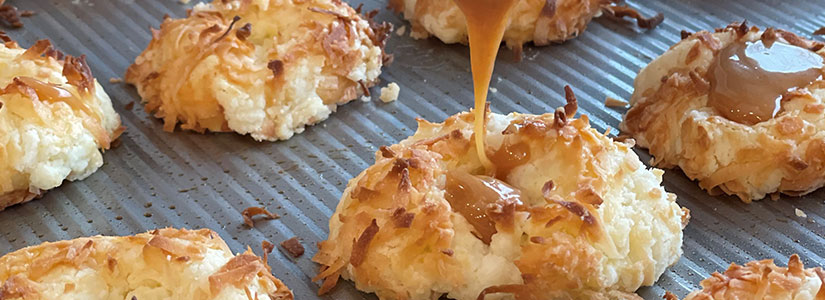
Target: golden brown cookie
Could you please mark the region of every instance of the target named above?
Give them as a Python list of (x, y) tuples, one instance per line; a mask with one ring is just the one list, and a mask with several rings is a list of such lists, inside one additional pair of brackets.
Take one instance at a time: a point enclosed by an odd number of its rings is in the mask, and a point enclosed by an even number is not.
[(533, 115), (512, 113), (508, 115), (488, 114), (486, 143), (488, 155), (496, 166), (495, 170), (486, 171), (476, 155), (472, 113), (459, 113), (438, 124), (420, 120), (417, 132), (410, 138), (376, 152), (376, 162), (350, 182), (330, 222), (330, 235), (313, 259), (322, 266), (316, 280), (324, 280), (320, 293), (330, 290), (341, 277), (353, 281), (359, 290), (376, 293), (380, 299), (432, 299), (442, 295), (455, 299), (472, 299), (503, 296), (527, 299), (554, 297), (585, 299), (638, 299), (634, 292), (638, 287), (653, 284), (666, 268), (676, 262), (681, 255), (682, 229), (689, 215), (675, 203), (676, 196), (661, 188), (661, 170), (646, 168), (631, 149), (632, 145), (614, 141), (590, 127), (587, 117), (572, 119), (575, 108), (573, 104), (553, 114)]
[(173, 131), (179, 122), (185, 130), (221, 132), (230, 131), (250, 135), (257, 140), (283, 140), (303, 131), (304, 127), (324, 120), (340, 105), (369, 92), (368, 88), (377, 83), (382, 66), (388, 58), (383, 51), (384, 43), (391, 26), (372, 22), (341, 1), (325, 0), (296, 1), (286, 0), (228, 0), (196, 5), (187, 18), (181, 19), (166, 18), (158, 30), (152, 29), (152, 42), (127, 71), (125, 80), (135, 86), (146, 104), (145, 109), (164, 121), (164, 130)]
[(724, 300), (747, 299), (759, 300), (766, 299), (779, 300), (783, 299), (792, 300), (825, 300), (825, 271), (820, 267), (805, 269), (797, 254), (790, 256), (788, 267), (777, 267), (772, 260), (751, 261), (743, 265), (732, 264), (724, 273), (715, 272), (708, 278), (701, 281), (702, 289), (689, 294), (684, 300)]
[(166, 228), (136, 235), (123, 237), (97, 236), (42, 244), (18, 250), (0, 257), (0, 299), (119, 299), (244, 300), (249, 299), (284, 300), (293, 299), (292, 292), (278, 279), (272, 275), (267, 264), (250, 250), (234, 256), (223, 240), (214, 232), (208, 229), (192, 230)]
[(631, 106), (621, 125), (622, 131), (632, 136), (641, 147), (647, 148), (654, 157), (653, 164), (665, 168), (680, 167), (690, 179), (698, 180), (701, 187), (714, 193), (721, 192), (737, 196), (746, 202), (763, 198), (769, 194), (803, 195), (821, 187), (825, 181), (825, 83), (822, 79), (823, 44), (802, 38), (790, 32), (771, 28), (763, 31), (743, 24), (734, 24), (713, 32), (684, 33), (684, 39), (640, 71), (635, 81), (635, 90), (630, 102)]
[(23, 48), (0, 32), (0, 38), (3, 42), (0, 46), (0, 210), (12, 205), (28, 201), (62, 184), (64, 180), (80, 180), (95, 172), (103, 163), (101, 151), (109, 148), (122, 131), (119, 115), (113, 110), (110, 98), (92, 75), (84, 56), (76, 57), (64, 55), (53, 48), (48, 40), (40, 40), (27, 50)]

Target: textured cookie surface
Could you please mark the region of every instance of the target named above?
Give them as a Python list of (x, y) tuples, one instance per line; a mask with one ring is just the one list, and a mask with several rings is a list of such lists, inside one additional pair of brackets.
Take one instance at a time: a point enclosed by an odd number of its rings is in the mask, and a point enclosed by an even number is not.
[(233, 255), (223, 240), (214, 232), (208, 229), (192, 230), (166, 228), (131, 236), (120, 237), (98, 236), (43, 244), (22, 249), (0, 257), (0, 299), (107, 299), (170, 299), (271, 300), (293, 299), (291, 291), (279, 280), (272, 275), (266, 263), (249, 250), (242, 254)]
[(87, 177), (103, 164), (101, 150), (109, 148), (111, 143), (122, 133), (119, 115), (113, 110), (111, 100), (92, 75), (84, 56), (78, 57), (66, 56), (55, 50), (47, 40), (39, 41), (29, 49), (23, 49), (4, 35), (0, 34), (3, 41), (0, 49), (0, 210), (11, 205), (28, 201), (48, 190), (61, 185), (64, 180), (78, 180)]
[(760, 300), (764, 299), (781, 300), (825, 300), (825, 272), (821, 267), (805, 269), (798, 256), (794, 254), (790, 259), (787, 267), (776, 266), (772, 260), (765, 260), (748, 262), (744, 265), (731, 264), (729, 268), (723, 273), (715, 273), (701, 282), (702, 290), (694, 291), (687, 296), (684, 300), (724, 300), (747, 299)]
[[(443, 294), (452, 299), (475, 299), (484, 293), (488, 299), (535, 299), (554, 298), (601, 299), (636, 299), (635, 290), (641, 286), (653, 284), (666, 268), (677, 261), (681, 253), (682, 229), (688, 215), (675, 202), (675, 195), (668, 193), (660, 186), (662, 170), (645, 168), (628, 144), (616, 142), (591, 128), (586, 117), (568, 120), (564, 112), (557, 111), (555, 115), (490, 114), (487, 124), (487, 151), (500, 168), (492, 174), (487, 174), (477, 156), (472, 139), (472, 113), (460, 113), (439, 124), (420, 120), (416, 135), (376, 153), (376, 163), (350, 182), (330, 222), (330, 239), (319, 244), (320, 251), (313, 259), (322, 266), (316, 280), (324, 280), (320, 293), (330, 290), (340, 277), (354, 281), (359, 290), (376, 293), (381, 299), (434, 299)], [(463, 197), (450, 187), (452, 178), (482, 178), (490, 186), (515, 190), (519, 197), (494, 199), (485, 206), (477, 205), (469, 212), (464, 208), (483, 193)], [(484, 221), (493, 226), (484, 231)]]
[(709, 69), (720, 50), (734, 43), (759, 41), (768, 39), (811, 50), (824, 57), (823, 44), (803, 39), (789, 32), (771, 29), (765, 31), (735, 23), (714, 33), (703, 31), (688, 36), (652, 62), (637, 75), (630, 108), (621, 125), (622, 131), (633, 136), (639, 145), (649, 149), (657, 166), (667, 168), (679, 166), (690, 179), (698, 180), (701, 187), (712, 192), (717, 190), (734, 195), (747, 202), (763, 198), (768, 194), (779, 192), (791, 195), (807, 194), (825, 184), (825, 82), (821, 79), (782, 95), (780, 111), (774, 117), (752, 125), (732, 121), (725, 117), (709, 103)]
[[(510, 22), (506, 29), (503, 39), (509, 48), (520, 48), (525, 42), (532, 42), (537, 45), (546, 45), (552, 42), (561, 42), (575, 37), (585, 30), (588, 23), (595, 17), (601, 15), (603, 9), (611, 5), (615, 1), (607, 0), (557, 0), (553, 1), (537, 0), (520, 0), (510, 14)], [(402, 13), (405, 19), (410, 20), (412, 27), (411, 35), (415, 38), (424, 38), (432, 35), (447, 43), (467, 43), (468, 36), (465, 17), (453, 1), (441, 0), (389, 0), (389, 6), (397, 12)]]
[(152, 41), (126, 73), (126, 81), (136, 86), (146, 104), (145, 109), (164, 121), (164, 130), (173, 131), (179, 122), (182, 129), (201, 131), (232, 131), (242, 134), (249, 134), (256, 140), (272, 140), (286, 139), (303, 131), (304, 127), (324, 120), (340, 105), (356, 98), (377, 82), (385, 56), (382, 49), (390, 26), (374, 24), (341, 1), (325, 0), (229, 0), (197, 5), (185, 19), (165, 19), (158, 30), (152, 30)]

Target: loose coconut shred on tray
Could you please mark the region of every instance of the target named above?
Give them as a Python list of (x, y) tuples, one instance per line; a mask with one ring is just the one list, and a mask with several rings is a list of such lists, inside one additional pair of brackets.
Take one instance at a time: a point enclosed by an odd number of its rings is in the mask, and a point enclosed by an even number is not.
[(606, 15), (614, 19), (623, 20), (626, 16), (637, 20), (637, 24), (640, 28), (647, 29), (652, 29), (664, 21), (664, 16), (662, 13), (658, 13), (652, 17), (648, 18), (645, 17), (640, 13), (636, 10), (628, 6), (621, 6), (616, 5), (612, 6), (605, 7), (603, 11), (606, 12)]
[(245, 224), (250, 227), (254, 227), (254, 222), (252, 218), (257, 215), (265, 215), (265, 219), (270, 220), (280, 218), (277, 214), (269, 212), (268, 210), (262, 207), (248, 207), (242, 211), (242, 214)]
[(286, 240), (280, 243), (280, 246), (284, 248), (294, 259), (303, 255), (305, 251), (305, 249), (300, 243), (296, 236)]
[(19, 12), (15, 6), (5, 4), (5, 0), (0, 0), (0, 21), (4, 26), (14, 28), (18, 28), (23, 27), (23, 23), (21, 22), (20, 17), (29, 17), (35, 14), (35, 12), (30, 10), (24, 10)]

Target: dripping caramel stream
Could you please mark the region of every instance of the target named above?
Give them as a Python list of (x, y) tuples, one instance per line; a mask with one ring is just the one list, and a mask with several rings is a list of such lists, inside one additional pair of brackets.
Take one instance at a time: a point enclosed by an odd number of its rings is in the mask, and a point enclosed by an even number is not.
[(486, 101), (489, 84), (491, 79), (496, 56), (508, 22), (509, 13), (518, 0), (453, 0), (465, 16), (468, 29), (471, 63), (471, 70), (473, 79), (475, 103), (474, 118), (474, 125), (475, 143), (477, 154), (483, 166), (488, 170), (494, 169), (494, 165), (487, 156), (485, 151), (486, 121)]

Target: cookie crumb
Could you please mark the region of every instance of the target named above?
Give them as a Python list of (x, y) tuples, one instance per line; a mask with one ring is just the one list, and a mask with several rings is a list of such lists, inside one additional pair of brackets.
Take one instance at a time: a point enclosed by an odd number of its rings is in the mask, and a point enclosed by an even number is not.
[(402, 25), (395, 31), (395, 34), (399, 36), (403, 36), (406, 32), (406, 26)]
[(400, 88), (395, 82), (390, 82), (386, 87), (382, 87), (380, 91), (381, 95), (380, 96), (380, 100), (385, 103), (393, 102), (394, 101), (398, 99)]
[(119, 83), (123, 82), (123, 79), (118, 77), (113, 77), (109, 79), (109, 83)]
[(795, 208), (795, 212), (796, 216), (803, 218), (807, 218), (807, 214), (803, 211), (797, 208)]

